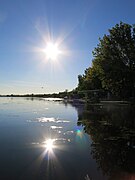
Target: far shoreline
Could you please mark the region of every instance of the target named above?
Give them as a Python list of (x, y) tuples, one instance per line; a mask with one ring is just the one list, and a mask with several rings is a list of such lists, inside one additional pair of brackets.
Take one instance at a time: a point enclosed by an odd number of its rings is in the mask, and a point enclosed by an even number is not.
[(17, 98), (16, 97), (20, 98), (24, 97), (25, 98), (30, 98), (37, 99), (35, 98), (39, 99), (39, 98), (43, 99), (47, 101), (61, 101), (65, 103), (73, 104), (78, 105), (83, 105), (87, 104), (95, 106), (98, 105), (130, 105), (135, 104), (130, 101), (120, 100), (101, 100), (98, 102), (93, 102), (88, 99), (87, 100), (85, 99), (77, 98), (79, 99), (69, 98), (54, 97), (53, 98), (51, 94), (51, 96), (45, 95), (46, 96), (39, 94), (41, 95), (31, 95), (27, 94), (29, 95), (0, 95), (0, 97), (4, 97), (15, 98), (13, 97)]

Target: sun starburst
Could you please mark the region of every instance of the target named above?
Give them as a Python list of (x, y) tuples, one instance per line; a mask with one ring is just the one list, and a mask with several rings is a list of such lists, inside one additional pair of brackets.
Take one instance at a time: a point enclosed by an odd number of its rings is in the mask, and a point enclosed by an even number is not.
[(61, 52), (57, 44), (50, 42), (48, 42), (45, 49), (44, 50), (44, 51), (46, 55), (47, 59), (52, 60), (56, 60), (58, 56)]

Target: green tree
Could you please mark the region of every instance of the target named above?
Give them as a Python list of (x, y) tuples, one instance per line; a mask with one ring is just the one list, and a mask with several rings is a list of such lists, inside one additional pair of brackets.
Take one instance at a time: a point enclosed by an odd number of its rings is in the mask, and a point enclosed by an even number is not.
[(77, 89), (80, 90), (85, 90), (102, 89), (106, 90), (110, 92), (114, 95), (122, 99), (131, 97), (135, 97), (135, 25), (131, 25), (121, 22), (120, 23), (115, 25), (116, 26), (109, 30), (109, 34), (108, 35), (104, 35), (102, 39), (100, 37), (99, 42), (99, 43), (95, 49), (94, 48), (93, 55), (94, 57), (92, 63), (92, 67), (87, 68), (84, 73), (83, 75), (79, 75), (78, 78), (79, 83)]
[(90, 90), (97, 89), (101, 89), (102, 85), (101, 84), (101, 79), (100, 81), (99, 76), (96, 69), (94, 68), (96, 67), (90, 67), (85, 70), (84, 75), (79, 75), (78, 78), (79, 82), (78, 87), (79, 90)]
[(132, 26), (128, 24), (121, 22), (119, 23), (121, 24), (116, 24), (116, 26), (109, 30), (109, 35), (104, 35), (103, 39), (100, 39), (98, 46), (94, 49), (93, 54), (94, 55), (93, 66), (97, 71), (97, 73), (102, 83), (102, 87), (108, 90), (113, 94), (120, 97), (131, 97), (135, 96), (135, 26)]

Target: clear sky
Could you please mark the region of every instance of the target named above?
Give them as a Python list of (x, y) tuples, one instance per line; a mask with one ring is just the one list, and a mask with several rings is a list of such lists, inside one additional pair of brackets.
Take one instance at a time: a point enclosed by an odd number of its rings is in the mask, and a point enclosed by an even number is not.
[[(83, 73), (85, 69), (91, 65), (92, 55), (92, 50), (97, 46), (99, 37), (103, 38), (103, 35), (107, 33), (108, 29), (121, 21), (131, 24), (135, 24), (135, 0), (0, 0), (0, 94), (8, 94), (45, 93), (49, 93), (63, 91), (66, 89), (71, 90), (77, 86), (77, 79), (78, 75)], [(46, 44), (49, 39), (55, 43), (59, 41), (59, 48), (63, 53), (59, 54), (56, 61), (49, 61), (41, 50), (45, 48)]]

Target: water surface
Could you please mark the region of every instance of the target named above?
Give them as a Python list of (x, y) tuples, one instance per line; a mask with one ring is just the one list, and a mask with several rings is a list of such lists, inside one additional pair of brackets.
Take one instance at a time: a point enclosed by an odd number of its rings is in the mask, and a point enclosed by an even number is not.
[[(61, 180), (82, 180), (86, 179), (99, 180), (127, 178), (133, 176), (135, 168), (134, 161), (135, 154), (134, 117), (134, 112), (131, 108), (123, 107), (111, 107), (93, 106), (87, 107), (67, 104), (60, 101), (55, 101), (36, 98), (0, 98), (0, 142), (1, 146), (0, 151), (0, 179), (27, 180), (52, 180), (56, 179)], [(46, 147), (48, 139), (52, 140), (53, 144), (51, 148)]]

